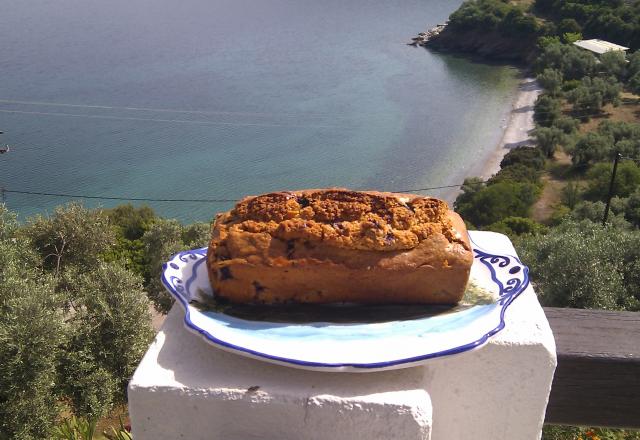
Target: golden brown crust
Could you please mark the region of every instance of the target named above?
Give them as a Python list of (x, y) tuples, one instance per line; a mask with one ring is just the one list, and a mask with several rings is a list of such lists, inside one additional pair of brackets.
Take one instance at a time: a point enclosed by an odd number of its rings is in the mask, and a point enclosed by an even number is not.
[(328, 189), (273, 193), (244, 199), (231, 211), (218, 216), (213, 227), (208, 256), (208, 266), (211, 282), (216, 294), (237, 302), (271, 303), (285, 301), (312, 302), (419, 302), (452, 303), (459, 300), (464, 290), (472, 260), (470, 244), (463, 221), (447, 207), (446, 202), (433, 198), (404, 194)]

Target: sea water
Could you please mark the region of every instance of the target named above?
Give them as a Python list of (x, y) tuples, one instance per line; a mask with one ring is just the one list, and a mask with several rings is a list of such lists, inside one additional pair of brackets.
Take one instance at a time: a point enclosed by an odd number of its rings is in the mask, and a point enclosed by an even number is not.
[[(0, 132), (0, 144), (9, 143), (12, 151), (0, 156), (0, 186), (5, 187), (6, 204), (23, 217), (50, 211), (71, 198), (17, 193), (10, 191), (184, 201), (146, 201), (158, 214), (187, 222), (211, 219), (214, 213), (231, 208), (233, 202), (216, 202), (274, 190), (332, 186), (396, 191), (454, 185), (476, 172), (496, 146), (516, 89), (518, 72), (512, 67), (489, 65), (406, 45), (415, 34), (444, 21), (461, 3), (457, 0), (323, 0), (69, 0), (0, 1)], [(124, 201), (85, 198), (84, 205), (110, 207)], [(422, 191), (451, 198), (451, 189)]]

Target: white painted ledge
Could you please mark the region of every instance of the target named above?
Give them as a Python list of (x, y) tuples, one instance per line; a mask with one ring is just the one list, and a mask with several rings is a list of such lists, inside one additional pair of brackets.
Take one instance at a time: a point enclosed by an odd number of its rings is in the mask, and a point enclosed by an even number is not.
[[(362, 373), (313, 372), (275, 365), (219, 350), (184, 329), (182, 322), (184, 313), (180, 305), (174, 306), (129, 384), (129, 408), (135, 440), (214, 439), (237, 440), (260, 439), (284, 440), (289, 439), (377, 439), (466, 440), (470, 439), (513, 440), (539, 439), (556, 362), (555, 343), (550, 328), (533, 290), (530, 286), (506, 311), (507, 326), (480, 349), (458, 355), (432, 360), (423, 366), (390, 371)], [(507, 237), (487, 232), (487, 237), (506, 253), (516, 254)]]

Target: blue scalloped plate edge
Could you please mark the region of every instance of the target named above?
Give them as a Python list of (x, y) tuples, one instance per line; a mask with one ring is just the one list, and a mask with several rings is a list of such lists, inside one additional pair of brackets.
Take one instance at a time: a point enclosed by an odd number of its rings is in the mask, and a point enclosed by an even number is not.
[[(360, 372), (377, 371), (412, 367), (420, 364), (427, 360), (464, 353), (481, 347), (494, 335), (505, 328), (505, 314), (508, 307), (529, 286), (528, 268), (514, 255), (507, 254), (503, 255), (493, 254), (480, 249), (471, 237), (474, 256), (489, 269), (493, 281), (499, 286), (500, 320), (497, 326), (468, 343), (448, 349), (422, 355), (390, 361), (367, 363), (332, 363), (312, 362), (271, 355), (227, 342), (218, 338), (194, 324), (191, 319), (191, 314), (188, 300), (166, 279), (166, 269), (168, 264), (175, 259), (188, 256), (192, 258), (202, 257), (194, 265), (193, 275), (187, 280), (186, 284), (192, 281), (196, 274), (196, 266), (206, 261), (206, 248), (183, 251), (173, 255), (167, 263), (163, 264), (161, 280), (167, 290), (182, 306), (185, 311), (184, 324), (188, 330), (203, 337), (209, 342), (224, 350), (240, 354), (252, 358), (286, 366), (321, 371), (346, 372)], [(523, 277), (522, 281), (516, 279), (508, 280), (506, 287), (497, 276), (495, 266), (502, 267), (507, 267), (512, 259), (519, 263), (511, 269), (518, 268), (515, 273), (522, 271)]]

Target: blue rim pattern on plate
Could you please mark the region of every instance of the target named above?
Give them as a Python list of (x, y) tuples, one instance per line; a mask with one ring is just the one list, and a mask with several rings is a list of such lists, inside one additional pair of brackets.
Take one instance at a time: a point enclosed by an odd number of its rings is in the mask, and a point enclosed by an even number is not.
[[(190, 304), (190, 298), (196, 297), (200, 292), (192, 292), (194, 283), (197, 279), (198, 267), (206, 262), (207, 248), (184, 251), (173, 256), (163, 267), (162, 281), (167, 289), (185, 309), (184, 325), (190, 330), (201, 335), (207, 341), (219, 347), (255, 358), (300, 368), (343, 371), (369, 371), (394, 368), (408, 367), (429, 359), (461, 353), (480, 347), (490, 338), (505, 327), (504, 315), (508, 307), (529, 285), (528, 268), (515, 256), (494, 254), (480, 249), (471, 239), (473, 246), (474, 258), (488, 269), (492, 281), (498, 288), (498, 297), (495, 304), (499, 305), (499, 321), (496, 326), (481, 334), (475, 336), (468, 342), (433, 352), (427, 352), (420, 355), (387, 361), (359, 363), (347, 362), (317, 362), (291, 358), (266, 353), (221, 339), (193, 322), (191, 312), (196, 310)], [(178, 270), (182, 266), (191, 265), (191, 272), (187, 278), (167, 274), (173, 269)]]

